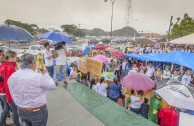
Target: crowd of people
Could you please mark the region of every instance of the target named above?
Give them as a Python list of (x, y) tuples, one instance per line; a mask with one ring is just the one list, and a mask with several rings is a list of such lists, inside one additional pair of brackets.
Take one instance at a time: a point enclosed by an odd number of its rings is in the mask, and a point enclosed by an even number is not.
[[(119, 57), (115, 57), (107, 52), (97, 52), (93, 53), (93, 56), (100, 54), (109, 58), (111, 61), (103, 66), (103, 71), (112, 72), (116, 75), (111, 84), (107, 84), (105, 77), (100, 77), (100, 79), (90, 78), (87, 73), (83, 73), (78, 70), (78, 65), (77, 61), (72, 63), (68, 78), (66, 76), (67, 56), (70, 56), (65, 47), (65, 42), (62, 42), (55, 46), (54, 52), (50, 50), (50, 43), (44, 43), (45, 51), (42, 55), (41, 53), (36, 57), (30, 54), (24, 54), (19, 60), (16, 53), (12, 51), (8, 51), (6, 52), (0, 51), (0, 58), (1, 62), (0, 67), (0, 98), (2, 110), (0, 121), (0, 126), (6, 126), (6, 118), (10, 117), (11, 112), (14, 126), (46, 126), (48, 114), (46, 103), (46, 90), (54, 90), (58, 84), (60, 71), (62, 71), (64, 85), (68, 84), (67, 78), (68, 79), (74, 79), (79, 82), (84, 86), (88, 86), (92, 90), (109, 99), (117, 103), (120, 97), (122, 100), (122, 105), (126, 108), (137, 114), (139, 114), (148, 119), (163, 126), (177, 126), (178, 122), (178, 115), (173, 106), (167, 106), (165, 102), (159, 95), (155, 94), (150, 99), (146, 98), (143, 91), (136, 91), (132, 90), (130, 91), (120, 84), (120, 81), (128, 74), (140, 73), (144, 74), (155, 81), (156, 85), (161, 84), (160, 82), (166, 83), (171, 80), (175, 81), (179, 81), (184, 85), (193, 87), (194, 81), (193, 76), (194, 72), (190, 69), (176, 64), (141, 61), (137, 59), (130, 59), (123, 56)], [(139, 49), (138, 53), (147, 53), (152, 52), (153, 54), (154, 47), (139, 47), (135, 50)], [(192, 52), (192, 47), (184, 47), (182, 51)], [(168, 50), (173, 51), (178, 49), (181, 47), (175, 47), (171, 50), (171, 46), (169, 46)], [(53, 79), (54, 71), (54, 66), (56, 66), (56, 79)], [(156, 49), (155, 52), (158, 54), (160, 49)], [(167, 117), (170, 118), (167, 122)], [(163, 115), (167, 114), (167, 116)]]

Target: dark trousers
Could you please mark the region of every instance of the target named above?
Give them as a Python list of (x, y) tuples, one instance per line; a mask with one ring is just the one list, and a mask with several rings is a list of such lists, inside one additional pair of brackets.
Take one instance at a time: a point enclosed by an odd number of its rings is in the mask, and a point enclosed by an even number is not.
[(120, 70), (116, 70), (115, 73), (116, 77), (117, 75), (118, 81), (120, 81), (121, 70), (120, 72)]
[(17, 107), (14, 103), (13, 101), (11, 104), (9, 104), (7, 103), (6, 98), (5, 96), (2, 96), (0, 97), (3, 102), (4, 106), (3, 104), (3, 110), (1, 114), (0, 122), (0, 126), (4, 126), (6, 123), (6, 119), (8, 114), (9, 114), (11, 108), (12, 112), (12, 118), (14, 125), (15, 126), (20, 126), (18, 113), (17, 112)]
[(135, 112), (133, 113), (139, 114), (140, 112), (140, 108), (131, 108), (130, 106), (130, 111)]
[(45, 106), (39, 110), (33, 111), (24, 110), (19, 108), (18, 107), (18, 112), (21, 122), (21, 126), (46, 126), (48, 117), (48, 113), (47, 106)]
[(51, 77), (53, 78), (54, 72), (54, 66), (46, 66), (48, 72)]

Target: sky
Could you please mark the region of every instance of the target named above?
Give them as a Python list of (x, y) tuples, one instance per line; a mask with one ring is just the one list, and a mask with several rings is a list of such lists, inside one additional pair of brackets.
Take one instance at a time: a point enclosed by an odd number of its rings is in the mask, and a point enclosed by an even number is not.
[[(36, 24), (41, 27), (52, 28), (56, 28), (60, 30), (60, 25), (65, 24), (74, 24), (78, 26), (79, 23), (81, 28), (91, 29), (96, 28), (101, 28), (106, 31), (110, 31), (111, 15), (111, 0), (104, 2), (104, 0), (0, 0), (0, 23), (3, 23), (6, 19), (10, 19), (19, 21), (27, 23), (32, 23)], [(173, 16), (173, 22), (175, 22), (177, 17), (181, 17), (182, 18), (185, 13), (194, 18), (194, 0), (132, 0), (132, 9), (130, 9), (129, 24), (130, 26), (135, 28), (138, 31), (149, 32), (153, 32), (163, 34), (168, 30), (170, 22), (170, 17)], [(127, 25), (127, 0), (115, 0), (114, 7), (113, 30), (121, 28)]]

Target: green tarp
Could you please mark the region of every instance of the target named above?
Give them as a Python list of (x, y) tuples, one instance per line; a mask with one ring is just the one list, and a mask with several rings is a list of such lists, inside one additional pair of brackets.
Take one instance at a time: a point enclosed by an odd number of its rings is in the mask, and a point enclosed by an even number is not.
[(119, 105), (104, 97), (94, 92), (87, 87), (83, 86), (79, 83), (75, 82), (77, 83), (69, 84), (67, 87), (67, 89), (76, 100), (87, 110), (91, 113), (98, 119), (107, 126), (157, 126), (157, 125), (148, 120), (144, 119), (144, 118), (133, 113)]

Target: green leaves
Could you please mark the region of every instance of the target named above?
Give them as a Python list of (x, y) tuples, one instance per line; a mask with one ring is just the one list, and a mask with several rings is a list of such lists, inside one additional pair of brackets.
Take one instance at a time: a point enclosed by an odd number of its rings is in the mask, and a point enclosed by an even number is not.
[(179, 16), (177, 19), (177, 22), (174, 24), (172, 26), (170, 37), (172, 39), (180, 38), (181, 37), (194, 33), (194, 19), (190, 17), (189, 16), (186, 12), (186, 15), (185, 13), (182, 20)]

